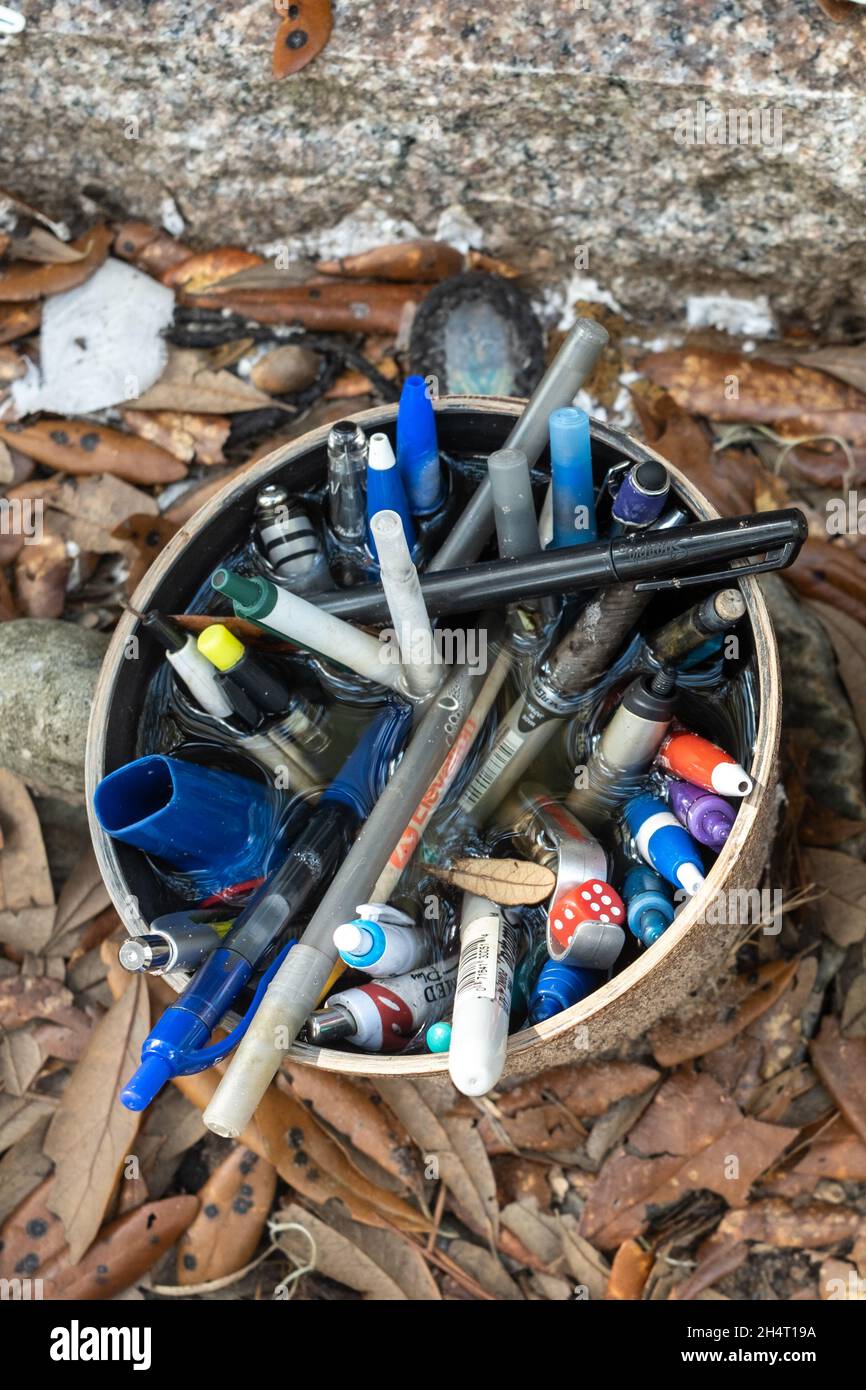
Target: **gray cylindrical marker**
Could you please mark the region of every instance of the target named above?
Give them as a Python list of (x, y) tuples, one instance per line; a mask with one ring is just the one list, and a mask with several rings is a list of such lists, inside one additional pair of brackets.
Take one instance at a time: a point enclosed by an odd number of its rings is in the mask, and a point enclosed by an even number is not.
[(589, 828), (598, 829), (606, 823), (618, 805), (637, 792), (636, 780), (649, 769), (667, 732), (673, 715), (676, 684), (675, 678), (665, 671), (651, 676), (641, 676), (632, 682), (603, 732), (585, 770), (585, 776), (578, 779), (567, 797), (567, 805)]
[[(488, 461), (488, 474), (492, 490), (495, 523), (499, 556), (503, 559), (518, 558), (540, 552), (539, 534), (528, 464), (526, 456), (522, 449), (505, 448), (491, 454)], [(557, 603), (551, 598), (525, 600), (518, 606), (531, 615), (530, 626), (540, 629), (557, 615)], [(512, 626), (520, 634), (526, 626), (514, 612)]]
[[(548, 420), (553, 410), (570, 404), (583, 383), (590, 376), (609, 338), (607, 331), (593, 319), (581, 318), (574, 324), (508, 437), (504, 446), (509, 449), (522, 449), (530, 466), (536, 462), (548, 443)], [(492, 489), (488, 478), (480, 483), (467, 506), (453, 528), (449, 537), (428, 565), (428, 571), (443, 570), (470, 563), (478, 558), (493, 530)]]
[(488, 474), (491, 486), (498, 547), (500, 558), (514, 558), (538, 552), (539, 548), (538, 530), (527, 456), (521, 449), (503, 448), (490, 455), (488, 462)]

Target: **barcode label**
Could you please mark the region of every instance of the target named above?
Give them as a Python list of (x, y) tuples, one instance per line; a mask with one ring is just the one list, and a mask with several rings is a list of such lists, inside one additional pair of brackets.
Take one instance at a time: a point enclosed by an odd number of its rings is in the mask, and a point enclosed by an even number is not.
[(512, 730), (506, 730), (498, 740), (485, 762), (461, 797), (459, 805), (462, 810), (471, 811), (493, 784), (497, 778), (521, 749), (525, 740), (521, 734)]
[(478, 919), (469, 928), (461, 950), (455, 996), (455, 1002), (462, 994), (470, 993), (477, 998), (495, 999), (504, 1009), (510, 1007), (510, 1002), (517, 947), (517, 931), (496, 914)]

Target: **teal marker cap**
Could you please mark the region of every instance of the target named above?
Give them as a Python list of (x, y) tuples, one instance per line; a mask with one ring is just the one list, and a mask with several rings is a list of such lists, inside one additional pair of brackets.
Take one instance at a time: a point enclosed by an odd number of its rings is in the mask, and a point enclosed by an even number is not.
[(260, 576), (246, 577), (220, 567), (211, 575), (211, 584), (214, 589), (223, 594), (232, 601), (237, 616), (258, 620), (265, 617), (273, 608), (276, 602), (278, 592), (275, 586)]
[(431, 1053), (443, 1053), (449, 1051), (451, 1038), (451, 1023), (441, 1021), (432, 1024), (428, 1027), (425, 1037), (426, 1045)]

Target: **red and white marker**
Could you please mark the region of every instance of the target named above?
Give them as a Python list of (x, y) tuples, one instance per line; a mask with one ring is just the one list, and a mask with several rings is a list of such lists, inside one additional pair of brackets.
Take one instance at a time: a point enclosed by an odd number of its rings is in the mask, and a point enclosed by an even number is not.
[(747, 772), (728, 754), (718, 746), (696, 734), (685, 731), (675, 731), (667, 736), (659, 749), (658, 764), (673, 775), (706, 790), (728, 796), (744, 797), (752, 791), (753, 783)]

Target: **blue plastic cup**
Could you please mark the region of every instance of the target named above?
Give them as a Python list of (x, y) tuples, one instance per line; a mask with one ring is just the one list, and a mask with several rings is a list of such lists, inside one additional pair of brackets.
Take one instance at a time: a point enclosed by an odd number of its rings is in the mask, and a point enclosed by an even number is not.
[(135, 760), (109, 774), (99, 783), (94, 795), (94, 810), (104, 832), (186, 872), (204, 871), (214, 873), (227, 882), (240, 881), (260, 866), (262, 828), (273, 818), (267, 787), (236, 773), (162, 755), (150, 755)]

